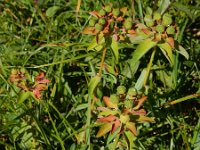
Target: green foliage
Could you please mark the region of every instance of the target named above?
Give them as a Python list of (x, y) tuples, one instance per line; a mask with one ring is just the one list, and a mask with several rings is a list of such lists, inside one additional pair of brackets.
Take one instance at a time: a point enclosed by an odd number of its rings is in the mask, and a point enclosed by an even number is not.
[(138, 0), (132, 1), (124, 0), (112, 1), (90, 1), (73, 0), (69, 1), (35, 0), (6, 0), (0, 2), (0, 18), (1, 22), (0, 31), (0, 149), (7, 149), (114, 149), (193, 149), (198, 150), (200, 146), (200, 131), (199, 107), (200, 93), (200, 50), (199, 31), (200, 3), (196, 1), (184, 0), (177, 1), (159, 0), (155, 3), (149, 0), (145, 1)]

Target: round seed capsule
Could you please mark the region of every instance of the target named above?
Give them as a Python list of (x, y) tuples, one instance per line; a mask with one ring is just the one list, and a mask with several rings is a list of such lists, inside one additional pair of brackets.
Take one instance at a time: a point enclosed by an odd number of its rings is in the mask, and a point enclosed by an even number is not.
[(90, 19), (89, 24), (89, 26), (95, 26), (96, 20), (94, 19)]
[(165, 28), (163, 25), (160, 24), (156, 26), (156, 31), (160, 33), (164, 32)]
[(124, 24), (125, 29), (130, 30), (132, 27), (132, 22), (130, 21), (125, 21)]
[(118, 86), (117, 89), (117, 94), (122, 95), (120, 94), (125, 94), (126, 92), (126, 87), (124, 86)]
[(153, 21), (152, 18), (152, 16), (147, 14), (148, 15), (145, 15), (144, 19), (145, 23), (150, 22), (148, 21)]
[(120, 11), (119, 8), (116, 8), (115, 10), (114, 8), (112, 12), (114, 17), (118, 17), (120, 15)]
[(128, 96), (131, 96), (132, 97), (137, 95), (137, 90), (133, 87), (131, 88), (129, 88), (128, 92)]
[(173, 21), (171, 15), (167, 14), (164, 14), (162, 18), (162, 25), (167, 26), (171, 25)]
[(154, 26), (154, 21), (152, 20), (153, 21), (146, 22), (146, 24), (149, 28), (150, 27)]
[(110, 100), (112, 103), (117, 104), (119, 103), (119, 98), (116, 94), (112, 94), (111, 96), (110, 94)]
[(124, 102), (124, 106), (127, 108), (132, 108), (134, 103), (133, 104), (133, 100), (125, 100)]
[(106, 5), (108, 6), (105, 6), (105, 11), (109, 13), (113, 10), (112, 9), (110, 5)]
[(95, 28), (100, 31), (104, 30), (103, 29), (103, 25), (102, 25), (98, 23), (96, 25), (95, 23)]
[(110, 27), (111, 31), (114, 27), (115, 23), (113, 19), (110, 21), (109, 29)]
[(166, 30), (167, 34), (174, 34), (175, 32), (175, 28), (173, 26), (169, 26)]
[(99, 21), (100, 24), (105, 25), (106, 21), (106, 19), (104, 18), (100, 18)]
[(144, 20), (146, 24), (148, 27), (152, 27), (154, 24), (154, 22), (151, 15), (145, 15)]
[(153, 20), (155, 21), (156, 19), (156, 21), (161, 19), (161, 14), (158, 12), (154, 12), (153, 15)]
[(106, 15), (106, 11), (103, 9), (102, 8), (99, 12), (100, 17), (101, 16), (105, 16)]

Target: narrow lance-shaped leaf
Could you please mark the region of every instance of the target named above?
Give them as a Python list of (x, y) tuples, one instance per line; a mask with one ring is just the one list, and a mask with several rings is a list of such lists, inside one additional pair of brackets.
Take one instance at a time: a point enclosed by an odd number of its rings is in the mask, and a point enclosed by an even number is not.
[(130, 59), (130, 64), (131, 68), (134, 68), (135, 66), (142, 56), (143, 56), (153, 47), (158, 43), (151, 40), (153, 39), (147, 39), (145, 40), (139, 44), (133, 54), (133, 56), (131, 60)]
[(112, 40), (111, 47), (116, 60), (117, 65), (118, 64), (119, 56), (119, 48), (118, 43), (113, 37)]
[(102, 125), (99, 130), (96, 136), (98, 138), (104, 135), (110, 131), (111, 131), (112, 127), (112, 124), (110, 123), (106, 123)]
[(170, 43), (164, 42), (166, 43), (158, 44), (158, 46), (161, 50), (170, 63), (172, 66), (174, 62), (173, 60), (172, 49), (172, 47), (168, 44)]
[(133, 149), (133, 148), (134, 144), (133, 146), (134, 142), (134, 137), (135, 137), (133, 133), (130, 131), (126, 131), (124, 132), (128, 140), (129, 149)]
[(98, 76), (94, 76), (90, 81), (89, 83), (88, 90), (89, 95), (92, 99), (93, 96), (93, 93), (94, 91), (101, 79), (102, 78)]
[(137, 130), (135, 124), (136, 123), (131, 122), (127, 122), (126, 124), (126, 128), (129, 130), (136, 136), (138, 135)]
[(25, 100), (29, 98), (30, 94), (31, 94), (30, 91), (22, 91), (19, 95), (18, 103), (20, 104), (24, 102)]
[(50, 17), (54, 16), (54, 14), (61, 8), (58, 6), (53, 6), (49, 8), (48, 8), (46, 12), (46, 16)]
[(189, 55), (187, 51), (180, 45), (178, 47), (179, 51), (178, 52), (182, 55), (188, 60), (189, 59)]

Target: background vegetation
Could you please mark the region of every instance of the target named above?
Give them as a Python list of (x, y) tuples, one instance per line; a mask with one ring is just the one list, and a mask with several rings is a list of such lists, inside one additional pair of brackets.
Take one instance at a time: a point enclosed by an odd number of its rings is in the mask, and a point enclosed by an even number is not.
[[(0, 31), (0, 149), (110, 149), (114, 145), (116, 149), (196, 149), (200, 149), (200, 107), (199, 103), (200, 83), (200, 29), (200, 9), (200, 2), (196, 0), (183, 0), (179, 1), (159, 0), (152, 1), (148, 0), (104, 0), (100, 1), (88, 0), (34, 0), (0, 0), (0, 18), (1, 22)], [(167, 12), (171, 14), (178, 33), (174, 37), (176, 44), (183, 46), (179, 50), (174, 47), (172, 56), (164, 55), (157, 46), (153, 60), (151, 46), (135, 63), (139, 64), (133, 71), (132, 76), (123, 72), (131, 71), (127, 68), (135, 57), (135, 51), (140, 43), (117, 41), (117, 54), (112, 52), (112, 48), (107, 41), (105, 60), (102, 67), (103, 49), (98, 48), (99, 43), (94, 35), (82, 34), (92, 16), (88, 13), (94, 10), (99, 11), (107, 4), (112, 4), (116, 8), (126, 7), (132, 10), (132, 17), (138, 22), (145, 23), (143, 18), (148, 12), (149, 7), (154, 11)], [(97, 106), (105, 106), (102, 100), (104, 96), (109, 96), (116, 93), (118, 85), (124, 85), (127, 89), (134, 87), (148, 98), (143, 107), (147, 112), (148, 116), (155, 119), (155, 123), (136, 123), (138, 135), (130, 138), (122, 136), (116, 141), (117, 135), (109, 133), (97, 138), (97, 133), (101, 124), (97, 123), (98, 113)], [(149, 74), (142, 74), (148, 67), (150, 63)], [(117, 64), (115, 56), (120, 57)], [(168, 61), (173, 60), (173, 65)], [(46, 73), (43, 77), (41, 72)]]

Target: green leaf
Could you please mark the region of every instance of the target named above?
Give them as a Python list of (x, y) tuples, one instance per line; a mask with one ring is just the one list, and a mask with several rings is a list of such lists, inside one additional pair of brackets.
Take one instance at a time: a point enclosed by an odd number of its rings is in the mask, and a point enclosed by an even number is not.
[(88, 92), (90, 97), (92, 98), (93, 97), (93, 93), (95, 89), (101, 80), (101, 77), (100, 77), (97, 75), (93, 77), (90, 81), (88, 87)]
[(135, 66), (138, 62), (142, 56), (143, 56), (153, 47), (158, 43), (156, 42), (155, 42), (150, 39), (147, 39), (145, 40), (139, 44), (133, 54), (133, 56), (131, 60), (130, 59), (130, 64), (131, 68), (135, 68)]
[(75, 111), (77, 111), (88, 108), (88, 103), (84, 104), (81, 104), (76, 107)]
[(135, 138), (134, 134), (130, 131), (126, 131), (124, 132), (128, 140), (129, 149), (133, 149), (134, 145), (135, 147), (134, 142)]
[(161, 1), (158, 11), (159, 12), (162, 14), (166, 11), (171, 3), (170, 0), (161, 0)]
[(165, 43), (159, 44), (158, 45), (158, 46), (161, 50), (172, 66), (173, 66), (174, 63), (173, 58), (172, 52), (172, 48), (166, 41)]
[(98, 138), (99, 138), (104, 135), (110, 131), (111, 131), (112, 127), (112, 124), (110, 123), (105, 123), (107, 124), (103, 124), (100, 128), (96, 136)]
[(94, 49), (98, 51), (102, 49), (104, 47), (105, 39), (103, 34), (99, 34), (98, 37), (94, 37), (91, 42), (87, 48), (87, 50), (94, 50)]
[(143, 69), (135, 85), (135, 87), (138, 91), (141, 90), (144, 84), (145, 79), (147, 74), (147, 69)]
[(118, 64), (119, 56), (119, 48), (118, 43), (113, 37), (112, 40), (111, 47), (116, 60), (117, 65)]
[(55, 14), (60, 8), (59, 6), (53, 6), (49, 8), (48, 8), (46, 12), (46, 16), (49, 17), (53, 17)]
[(173, 6), (177, 9), (179, 10), (177, 11), (182, 11), (186, 13), (191, 19), (193, 19), (195, 15), (194, 16), (191, 10), (191, 8), (189, 8), (189, 7), (178, 2), (174, 2), (176, 3), (172, 3), (172, 7)]
[(29, 91), (22, 91), (22, 93), (21, 91), (18, 99), (18, 103), (20, 104), (22, 103), (27, 99), (28, 99), (31, 94)]
[(119, 135), (119, 133), (121, 130), (121, 128), (118, 128), (113, 134), (109, 134), (109, 135), (107, 139), (106, 145), (110, 144), (110, 142), (112, 142), (116, 137), (118, 133)]
[(187, 60), (189, 59), (189, 55), (187, 51), (180, 45), (178, 47), (179, 49), (178, 53), (179, 53), (184, 56)]

